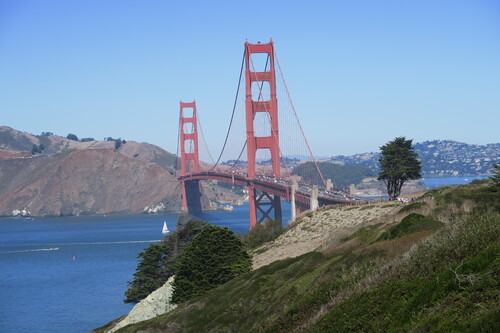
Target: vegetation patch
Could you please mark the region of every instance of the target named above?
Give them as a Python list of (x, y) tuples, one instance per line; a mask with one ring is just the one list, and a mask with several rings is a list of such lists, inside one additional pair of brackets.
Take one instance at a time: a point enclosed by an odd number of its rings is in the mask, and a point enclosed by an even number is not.
[(357, 239), (363, 243), (367, 244), (371, 244), (372, 243), (377, 239), (380, 234), (380, 228), (382, 224), (383, 223), (377, 223), (379, 224), (371, 225), (367, 226), (360, 229), (350, 236), (347, 238), (343, 240), (345, 241), (355, 239)]
[[(245, 245), (247, 249), (254, 249), (266, 243), (274, 240), (277, 238), (283, 233), (284, 229), (279, 221), (275, 221), (274, 219), (270, 219), (265, 222), (258, 224), (251, 229), (245, 234), (239, 234), (238, 236)], [(295, 223), (298, 224), (303, 221), (300, 220)]]
[(428, 206), (428, 203), (426, 202), (421, 201), (417, 202), (414, 202), (404, 206), (398, 211), (401, 213), (408, 212), (410, 211), (419, 209), (423, 207)]
[(360, 211), (365, 210), (371, 209), (375, 207), (374, 205), (366, 205), (368, 206), (364, 206), (359, 209)]
[(402, 237), (406, 235), (418, 232), (425, 231), (435, 231), (444, 226), (444, 223), (437, 221), (431, 219), (419, 214), (411, 213), (411, 214), (402, 219), (401, 222), (390, 228), (381, 235), (376, 241), (388, 240)]
[(441, 232), (438, 236), (419, 247), (409, 260), (391, 272), (381, 284), (351, 297), (330, 310), (309, 330), (313, 332), (326, 332), (332, 329), (337, 332), (364, 332), (368, 331), (401, 332), (428, 332), (496, 332), (500, 330), (498, 300), (500, 265), (498, 258), (500, 251), (499, 233), (500, 227), (492, 222), (499, 219), (498, 213), (476, 214)]

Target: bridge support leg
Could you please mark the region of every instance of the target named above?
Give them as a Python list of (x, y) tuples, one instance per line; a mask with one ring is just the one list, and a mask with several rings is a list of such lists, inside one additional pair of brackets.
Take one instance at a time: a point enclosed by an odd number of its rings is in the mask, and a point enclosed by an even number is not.
[(294, 180), (292, 183), (291, 188), (291, 221), (295, 221), (297, 212), (296, 204), (295, 199), (295, 194), (298, 189), (298, 185), (297, 181)]
[(319, 206), (318, 198), (319, 192), (318, 186), (317, 185), (313, 185), (312, 190), (310, 196), (310, 210), (316, 210)]
[[(274, 218), (275, 221), (282, 223), (282, 217), (281, 198), (277, 195), (270, 194), (262, 191), (258, 194), (255, 188), (249, 187), (250, 219), (250, 228), (253, 228), (257, 223), (261, 223), (269, 219)], [(274, 210), (274, 216), (271, 218), (271, 214)]]
[(188, 210), (187, 198), (186, 191), (186, 185), (184, 179), (182, 182), (181, 180), (182, 196), (182, 204), (181, 209), (183, 212), (187, 212)]
[(198, 180), (193, 180), (191, 181), (183, 181), (183, 191), (182, 189), (183, 197), (182, 199), (183, 203), (182, 211), (188, 211), (189, 213), (194, 215), (202, 212), (201, 201), (201, 196), (200, 185)]
[(252, 186), (248, 186), (249, 196), (249, 204), (250, 224), (250, 229), (252, 229), (257, 223), (256, 205), (255, 201), (256, 197), (256, 191)]
[(331, 191), (333, 189), (333, 185), (331, 179), (327, 179), (326, 184), (326, 190)]

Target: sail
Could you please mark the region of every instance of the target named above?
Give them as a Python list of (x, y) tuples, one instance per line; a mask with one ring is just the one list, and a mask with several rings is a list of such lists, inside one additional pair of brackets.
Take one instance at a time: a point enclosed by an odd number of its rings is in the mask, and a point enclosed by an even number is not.
[(164, 221), (163, 230), (162, 228), (162, 233), (165, 234), (169, 233), (168, 227), (167, 226), (166, 221)]

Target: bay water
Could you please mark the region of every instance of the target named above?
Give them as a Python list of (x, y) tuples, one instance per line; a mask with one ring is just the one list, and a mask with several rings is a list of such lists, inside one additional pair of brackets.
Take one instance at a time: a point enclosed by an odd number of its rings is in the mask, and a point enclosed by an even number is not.
[[(36, 218), (32, 219), (20, 218), (0, 218), (0, 327), (0, 332), (12, 332), (21, 333), (28, 332), (47, 333), (70, 332), (87, 332), (129, 312), (134, 305), (123, 303), (124, 295), (128, 281), (132, 280), (138, 262), (137, 255), (152, 242), (160, 240), (163, 236), (161, 232), (164, 220), (167, 222), (170, 231), (175, 231), (178, 214), (166, 214), (162, 215), (144, 215)], [(220, 226), (226, 226), (236, 233), (246, 233), (249, 227), (248, 202), (241, 206), (235, 206), (233, 212), (217, 211), (205, 212), (199, 218)], [(283, 202), (283, 217), (286, 222), (290, 217), (290, 204)]]

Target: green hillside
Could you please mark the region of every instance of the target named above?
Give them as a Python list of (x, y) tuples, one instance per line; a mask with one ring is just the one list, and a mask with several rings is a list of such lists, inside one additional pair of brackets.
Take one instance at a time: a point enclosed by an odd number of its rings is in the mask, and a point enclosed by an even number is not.
[(403, 207), (384, 221), (363, 228), (324, 251), (308, 253), (299, 257), (275, 262), (237, 278), (203, 296), (183, 304), (171, 312), (141, 323), (125, 327), (117, 332), (383, 332), (500, 332), (499, 290), (500, 260), (500, 192), (493, 191), (484, 184), (438, 188), (428, 192), (414, 204)]
[[(325, 180), (326, 179), (330, 179), (337, 185), (349, 186), (351, 184), (359, 184), (364, 178), (377, 176), (374, 172), (367, 167), (360, 165), (355, 165), (345, 166), (337, 164), (333, 164), (328, 162), (318, 162), (317, 164)], [(306, 162), (295, 167), (292, 172), (292, 175), (298, 175), (302, 177), (302, 181), (308, 184), (323, 184), (322, 180), (317, 170), (316, 165), (312, 162)]]

